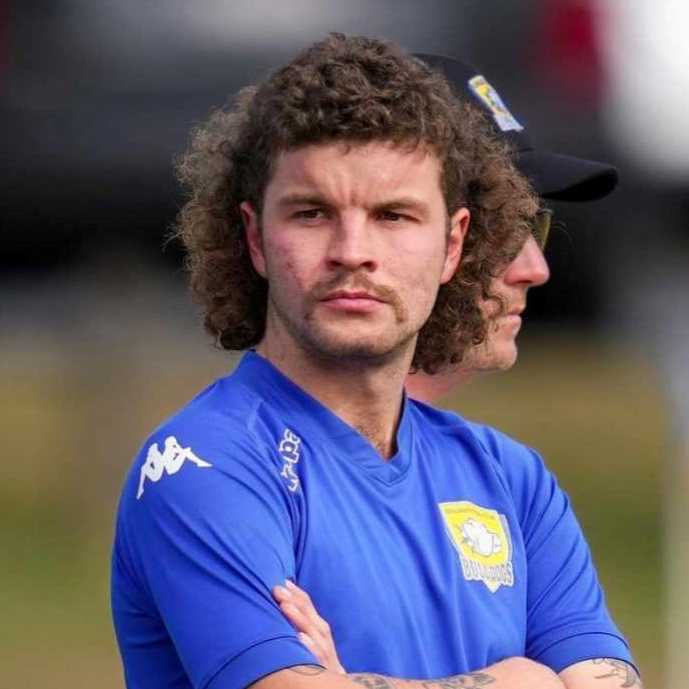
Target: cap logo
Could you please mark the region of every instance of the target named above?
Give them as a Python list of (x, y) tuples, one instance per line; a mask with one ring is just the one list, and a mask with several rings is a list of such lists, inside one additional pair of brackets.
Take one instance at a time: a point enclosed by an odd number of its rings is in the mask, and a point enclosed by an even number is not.
[(500, 130), (504, 132), (509, 131), (522, 131), (524, 128), (514, 117), (508, 109), (497, 92), (489, 82), (481, 75), (477, 75), (469, 80), (468, 84), (471, 90), (491, 113), (495, 122)]

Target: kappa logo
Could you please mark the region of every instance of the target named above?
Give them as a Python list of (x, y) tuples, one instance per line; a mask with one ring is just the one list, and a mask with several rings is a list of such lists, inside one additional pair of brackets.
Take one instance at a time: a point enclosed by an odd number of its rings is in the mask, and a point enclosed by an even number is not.
[(289, 429), (285, 429), (283, 436), (278, 446), (278, 451), (283, 461), (283, 466), (280, 475), (286, 480), (288, 489), (292, 492), (296, 492), (301, 484), (295, 468), (299, 461), (301, 440), (298, 436)]
[(508, 523), (505, 516), (494, 510), (481, 507), (468, 501), (439, 503), (448, 535), (459, 556), (463, 574), (466, 580), (482, 581), (493, 594), (501, 586), (514, 586), (514, 575), (512, 561), (512, 543)]
[(177, 440), (174, 436), (168, 436), (164, 442), (164, 448), (161, 452), (157, 443), (153, 443), (148, 450), (146, 458), (141, 468), (139, 484), (136, 499), (140, 499), (144, 492), (144, 484), (146, 479), (157, 483), (165, 473), (172, 475), (178, 472), (186, 461), (190, 461), (200, 468), (209, 468), (213, 465), (197, 457), (190, 447), (181, 447)]
[(468, 83), (473, 92), (491, 112), (494, 119), (500, 130), (504, 132), (509, 131), (522, 131), (523, 127), (513, 116), (493, 86), (482, 75), (478, 75), (470, 79)]

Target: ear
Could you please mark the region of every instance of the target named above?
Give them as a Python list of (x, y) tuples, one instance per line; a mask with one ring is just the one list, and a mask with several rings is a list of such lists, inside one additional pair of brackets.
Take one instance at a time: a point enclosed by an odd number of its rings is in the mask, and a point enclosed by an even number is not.
[(246, 236), (247, 243), (252, 263), (258, 274), (265, 278), (266, 276), (266, 266), (259, 220), (258, 215), (251, 204), (245, 201), (240, 204), (240, 210)]
[(446, 255), (440, 282), (443, 284), (447, 283), (455, 273), (459, 264), (461, 258), (464, 240), (469, 229), (470, 217), (470, 211), (465, 207), (461, 207), (450, 217), (450, 230), (447, 243)]

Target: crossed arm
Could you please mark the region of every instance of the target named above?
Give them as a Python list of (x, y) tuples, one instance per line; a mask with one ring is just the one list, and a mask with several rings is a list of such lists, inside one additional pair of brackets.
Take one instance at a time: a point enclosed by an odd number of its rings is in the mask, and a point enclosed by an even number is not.
[(297, 629), (301, 641), (324, 666), (299, 666), (285, 669), (263, 678), (253, 686), (257, 689), (387, 689), (503, 689), (642, 689), (641, 681), (635, 669), (624, 661), (606, 658), (598, 658), (577, 663), (557, 674), (547, 667), (529, 659), (517, 657), (503, 660), (479, 671), (434, 680), (411, 680), (366, 673), (347, 674), (339, 660), (329, 625), (318, 614), (307, 593), (289, 582), (286, 587), (275, 587), (274, 595), (282, 611)]
[[(318, 666), (297, 666), (274, 673), (256, 683), (253, 689), (359, 689), (363, 687), (369, 689), (481, 689), (485, 687), (491, 689), (562, 689), (567, 686), (561, 682), (557, 675), (548, 669), (524, 658), (511, 658), (491, 666), (481, 671), (433, 680), (408, 680), (367, 673), (339, 674)], [(624, 686), (614, 684), (610, 687)]]

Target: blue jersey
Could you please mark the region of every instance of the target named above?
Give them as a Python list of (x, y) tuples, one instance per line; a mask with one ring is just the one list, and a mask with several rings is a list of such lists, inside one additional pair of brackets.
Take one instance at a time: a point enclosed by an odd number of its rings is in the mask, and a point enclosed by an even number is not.
[(272, 598), (271, 589), (290, 577), (309, 592), (319, 612), (331, 625), (341, 661), (349, 672), (366, 671), (407, 678), (437, 678), (476, 670), (508, 657), (525, 656), (558, 670), (592, 657), (613, 657), (632, 662), (627, 645), (608, 614), (588, 548), (567, 499), (536, 453), (494, 430), (406, 399), (397, 433), (397, 454), (384, 462), (367, 440), (255, 353), (247, 353), (234, 373), (210, 386), (153, 434), (135, 461), (124, 488), (118, 513), (112, 575), (112, 606), (128, 689), (239, 689), (281, 668), (318, 662), (301, 643)]

